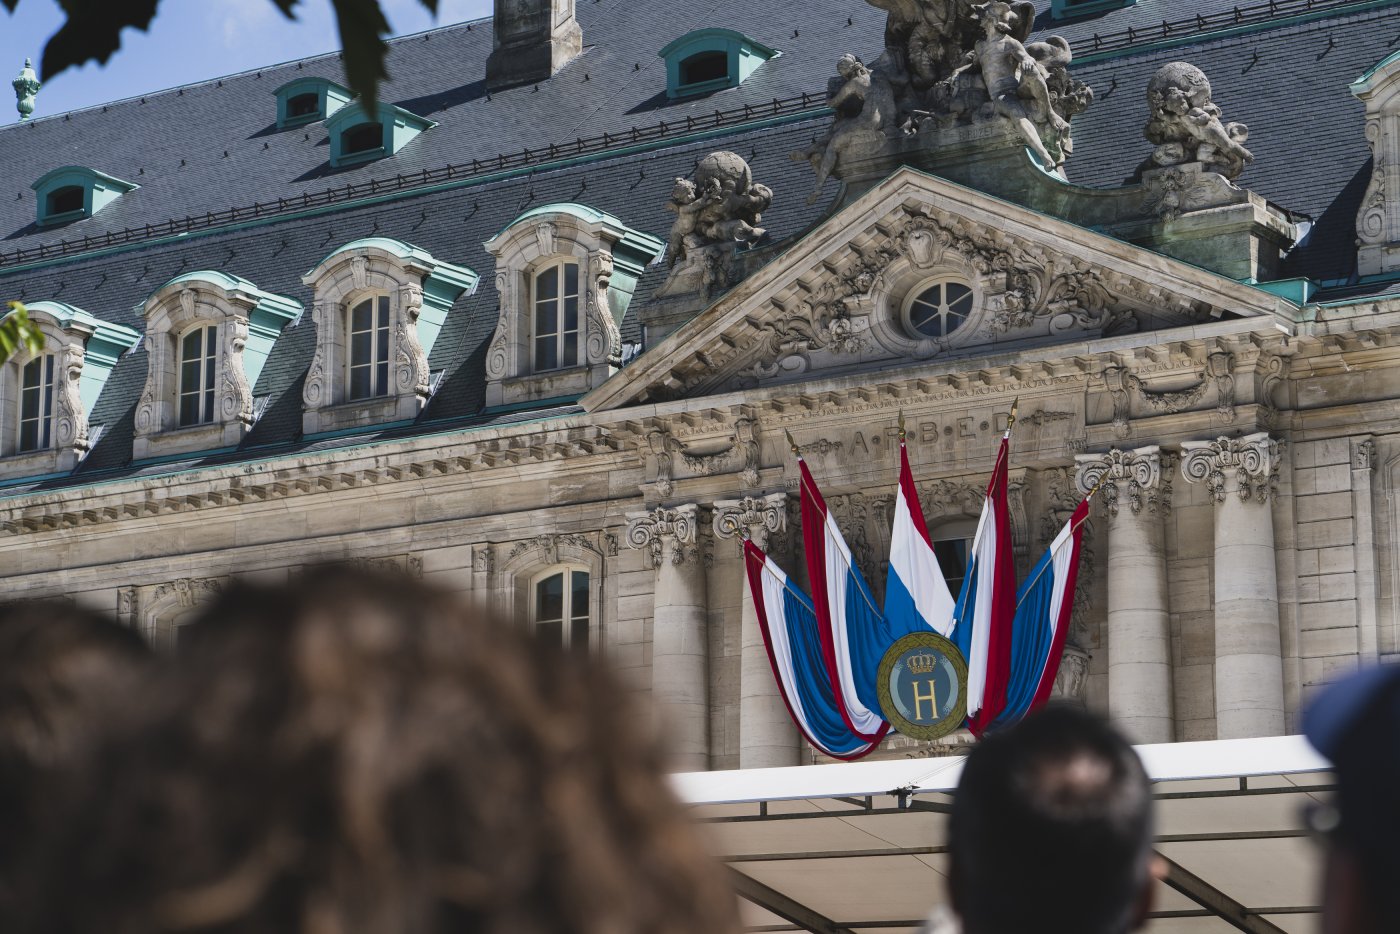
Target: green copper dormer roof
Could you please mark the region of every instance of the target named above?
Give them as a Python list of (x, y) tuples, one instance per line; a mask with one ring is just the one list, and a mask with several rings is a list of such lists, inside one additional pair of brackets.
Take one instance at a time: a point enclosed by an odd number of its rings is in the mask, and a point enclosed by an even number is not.
[(1390, 69), (1396, 62), (1400, 62), (1400, 50), (1387, 56), (1370, 68), (1349, 85), (1349, 89), (1353, 95), (1363, 95), (1371, 90), (1376, 76)]
[(36, 220), (39, 225), (57, 224), (89, 217), (125, 193), (135, 190), (141, 186), (86, 167), (70, 165), (51, 170), (30, 186), (36, 193)]
[(327, 255), (311, 270), (302, 277), (305, 284), (312, 284), (344, 254), (368, 249), (382, 251), (396, 258), (422, 275), (423, 305), (418, 321), (418, 336), (425, 353), (430, 353), (445, 321), (448, 310), (461, 296), (474, 294), (479, 281), (479, 275), (471, 269), (437, 259), (424, 249), (397, 239), (380, 237), (371, 237), (356, 240), (342, 245)]
[(122, 355), (140, 342), (140, 334), (131, 328), (104, 321), (80, 308), (59, 301), (39, 301), (26, 305), (30, 318), (41, 321), (46, 318), (56, 328), (84, 335), (85, 352), (79, 391), (85, 412), (91, 412), (111, 372)]
[(1138, 0), (1052, 0), (1052, 16), (1056, 19), (1066, 19), (1094, 13), (1099, 13), (1135, 5)]
[(763, 64), (782, 53), (753, 40), (734, 30), (721, 28), (706, 28), (690, 32), (668, 43), (658, 54), (667, 63), (667, 96), (674, 98), (710, 92), (739, 85)]
[(152, 292), (150, 298), (135, 310), (143, 317), (152, 306), (150, 299), (163, 292), (186, 286), (201, 284), (214, 287), (228, 296), (250, 301), (253, 306), (248, 315), (248, 339), (244, 349), (244, 370), (250, 386), (256, 386), (259, 375), (278, 337), (287, 324), (298, 318), (303, 310), (302, 304), (295, 299), (263, 290), (247, 279), (220, 271), (207, 269), (189, 272), (173, 278)]
[(529, 210), (515, 218), (484, 245), (489, 252), (495, 243), (506, 231), (533, 218), (561, 214), (570, 215), (590, 226), (602, 227), (616, 244), (613, 249), (614, 263), (626, 265), (637, 275), (663, 251), (664, 241), (654, 236), (630, 227), (614, 215), (583, 204), (572, 202), (561, 202), (543, 205)]
[[(328, 118), (354, 99), (354, 94), (350, 90), (325, 78), (307, 76), (285, 83), (274, 92), (277, 99), (277, 124), (279, 128), (302, 125)], [(314, 96), (314, 108), (309, 107)]]
[[(330, 136), (330, 164), (335, 167), (362, 162), (393, 155), (422, 131), (435, 127), (436, 123), (402, 108), (381, 102), (373, 115), (367, 115), (358, 100), (345, 105), (326, 119), (325, 126)], [(380, 128), (377, 136), (372, 132), (375, 125)]]

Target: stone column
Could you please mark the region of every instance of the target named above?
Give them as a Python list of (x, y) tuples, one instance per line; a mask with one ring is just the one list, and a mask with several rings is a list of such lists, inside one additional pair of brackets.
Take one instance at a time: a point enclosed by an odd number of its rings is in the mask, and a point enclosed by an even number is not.
[(690, 504), (674, 507), (660, 507), (647, 512), (629, 514), (628, 541), (633, 548), (645, 549), (655, 573), (652, 649), (652, 691), (667, 730), (673, 767), (684, 772), (709, 769), (709, 716), (706, 565), (698, 543), (699, 507)]
[[(791, 766), (799, 764), (799, 738), (774, 677), (745, 575), (743, 579), (741, 633), (740, 768)], [(750, 539), (767, 552), (775, 535), (786, 529), (786, 493), (776, 493), (765, 496), (715, 502), (713, 529), (719, 538), (734, 540)], [(742, 553), (736, 551), (737, 561), (743, 562)]]
[(1281, 735), (1285, 730), (1280, 624), (1271, 501), (1276, 480), (1280, 444), (1263, 432), (1239, 438), (1223, 438), (1209, 442), (1184, 442), (1182, 468), (1188, 483), (1205, 482), (1215, 505), (1215, 690), (1217, 735), (1220, 739)]
[(1171, 742), (1174, 737), (1171, 654), (1165, 547), (1163, 541), (1163, 516), (1169, 508), (1170, 486), (1162, 472), (1162, 455), (1156, 445), (1132, 450), (1113, 449), (1103, 455), (1078, 455), (1077, 485), (1084, 494), (1099, 485), (1098, 504), (1108, 516), (1108, 607), (1107, 634), (1109, 681), (1109, 712), (1113, 721), (1135, 743)]

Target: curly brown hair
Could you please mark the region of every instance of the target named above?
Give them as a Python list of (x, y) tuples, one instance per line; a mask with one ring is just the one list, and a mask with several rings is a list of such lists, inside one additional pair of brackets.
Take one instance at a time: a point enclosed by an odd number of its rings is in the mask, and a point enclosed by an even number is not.
[(33, 932), (285, 934), (726, 934), (736, 929), (736, 903), (720, 866), (705, 855), (697, 830), (667, 784), (660, 748), (634, 701), (601, 666), (538, 643), (526, 633), (477, 616), (455, 597), (415, 581), (327, 566), (286, 587), (234, 587), (206, 612), (169, 675), (137, 701), (149, 709), (107, 746), (92, 785), (51, 852)]

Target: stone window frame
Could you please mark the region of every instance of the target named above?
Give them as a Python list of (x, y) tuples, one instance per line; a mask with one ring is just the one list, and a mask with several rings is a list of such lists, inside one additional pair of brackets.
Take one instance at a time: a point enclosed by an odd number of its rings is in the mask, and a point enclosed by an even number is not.
[[(860, 302), (869, 315), (871, 336), (887, 351), (898, 356), (923, 359), (981, 342), (989, 342), (988, 325), (995, 304), (994, 297), (1004, 291), (1003, 274), (981, 272), (962, 254), (954, 250), (940, 249), (933, 232), (917, 231), (910, 236), (911, 248), (891, 263), (880, 275)], [(947, 336), (940, 338), (915, 336), (908, 327), (906, 310), (912, 300), (935, 283), (957, 281), (969, 287), (973, 294), (972, 310), (965, 321)]]
[[(594, 585), (594, 573), (588, 566), (575, 562), (565, 562), (541, 567), (526, 577), (526, 609), (525, 618), (532, 632), (538, 627), (537, 586), (543, 581), (560, 574), (567, 574), (564, 590), (564, 607), (571, 610), (572, 598), (572, 574), (578, 572), (587, 574), (589, 578), (587, 652), (594, 652), (593, 634), (598, 615), (596, 600), (597, 589)], [(572, 644), (572, 614), (565, 611), (562, 621), (561, 647), (566, 651), (576, 651)]]
[[(316, 326), (316, 350), (303, 386), (303, 435), (308, 436), (347, 429), (411, 421), (419, 415), (433, 391), (428, 359), (449, 310), (459, 297), (473, 293), (480, 277), (470, 269), (439, 261), (425, 251), (410, 244), (386, 238), (364, 238), (338, 247), (301, 279), (314, 292), (313, 315)], [(363, 299), (383, 295), (390, 298), (390, 392), (354, 401), (349, 398), (349, 316)]]
[[(495, 284), (500, 298), (497, 327), (488, 351), (486, 401), (488, 408), (577, 397), (602, 384), (620, 367), (623, 349), (618, 323), (623, 319), (639, 277), (664, 249), (662, 240), (631, 228), (612, 215), (577, 203), (557, 203), (538, 207), (521, 215), (484, 245), (496, 260)], [(535, 371), (533, 350), (534, 284), (536, 275), (548, 266), (573, 259), (579, 266), (580, 285), (579, 360), (574, 366)]]
[[(27, 306), (28, 315), (45, 339), (45, 347), (36, 353), (22, 347), (0, 366), (0, 479), (70, 472), (86, 455), (90, 446), (88, 415), (117, 359), (140, 341), (140, 335), (130, 328), (102, 321), (83, 310), (61, 302), (40, 301)], [(55, 356), (52, 441), (48, 448), (19, 452), (20, 392), (24, 367), (38, 356)]]
[[(608, 593), (608, 581), (605, 576), (605, 560), (601, 552), (584, 536), (568, 534), (545, 534), (516, 543), (508, 550), (504, 560), (500, 562), (496, 587), (498, 598), (497, 609), (503, 618), (513, 620), (519, 625), (533, 629), (534, 621), (532, 617), (534, 583), (551, 572), (566, 567), (587, 571), (590, 577), (589, 653), (597, 655), (605, 654), (607, 627), (604, 601)], [(499, 544), (498, 549), (503, 550), (507, 547)]]
[[(154, 291), (140, 311), (146, 323), (147, 375), (135, 416), (134, 460), (237, 447), (255, 422), (253, 390), (264, 363), (282, 329), (301, 314), (302, 304), (291, 298), (266, 292), (245, 279), (215, 270), (200, 270), (179, 276)], [(213, 325), (217, 330), (218, 345), (215, 375), (215, 405), (213, 421), (183, 427), (179, 426), (180, 342), (193, 327)]]

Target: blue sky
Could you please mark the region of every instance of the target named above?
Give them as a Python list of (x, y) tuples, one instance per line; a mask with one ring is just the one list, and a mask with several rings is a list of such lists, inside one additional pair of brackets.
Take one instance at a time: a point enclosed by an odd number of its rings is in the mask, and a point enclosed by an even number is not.
[[(286, 19), (269, 0), (162, 0), (148, 32), (125, 29), (121, 48), (104, 67), (90, 63), (80, 69), (69, 69), (46, 84), (39, 94), (35, 117), (51, 115), (339, 49), (338, 37), (329, 0), (300, 0), (295, 23)], [(10, 80), (19, 73), (26, 56), (34, 59), (36, 72), (45, 42), (62, 24), (64, 17), (55, 0), (20, 0), (14, 15), (0, 10), (0, 125), (17, 120)], [(437, 20), (416, 0), (379, 0), (395, 36), (490, 15), (493, 0), (440, 0)]]

